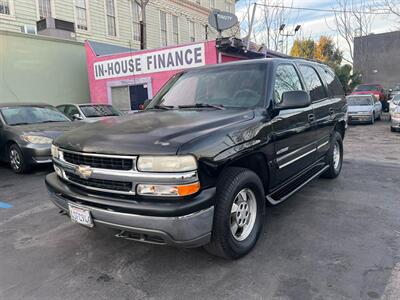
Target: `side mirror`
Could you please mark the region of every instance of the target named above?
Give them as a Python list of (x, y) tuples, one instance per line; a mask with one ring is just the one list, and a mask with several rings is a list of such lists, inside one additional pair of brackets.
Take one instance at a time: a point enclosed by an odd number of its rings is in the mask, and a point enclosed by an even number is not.
[(74, 114), (73, 116), (72, 114), (72, 120), (74, 121), (79, 120), (83, 120), (82, 116), (78, 114)]
[(275, 107), (279, 110), (302, 108), (309, 106), (311, 104), (311, 100), (309, 94), (305, 91), (287, 91), (289, 92), (284, 92), (282, 95), (282, 101)]

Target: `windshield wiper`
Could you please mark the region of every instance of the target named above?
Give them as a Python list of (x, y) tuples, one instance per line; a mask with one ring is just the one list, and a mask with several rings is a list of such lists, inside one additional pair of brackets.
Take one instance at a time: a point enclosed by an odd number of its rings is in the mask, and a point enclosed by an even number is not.
[(175, 107), (173, 106), (160, 105), (156, 105), (151, 108), (153, 108), (158, 109), (171, 110)]
[(49, 123), (58, 122), (62, 122), (60, 119), (59, 121), (53, 120), (45, 120), (47, 121), (42, 121), (37, 123)]
[(20, 123), (14, 123), (9, 125), (13, 126), (26, 125), (30, 125), (34, 123), (22, 122), (18, 122)]
[(221, 110), (223, 110), (225, 109), (223, 105), (217, 105), (202, 103), (195, 103), (197, 104), (187, 105), (181, 105), (177, 107), (182, 108), (213, 108)]

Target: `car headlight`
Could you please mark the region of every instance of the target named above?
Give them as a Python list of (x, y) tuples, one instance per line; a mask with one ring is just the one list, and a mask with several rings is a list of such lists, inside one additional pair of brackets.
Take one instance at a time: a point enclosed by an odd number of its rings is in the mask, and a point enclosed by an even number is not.
[(58, 147), (52, 144), (51, 149), (51, 154), (53, 158), (57, 158), (57, 160), (60, 156), (60, 152)]
[(42, 136), (29, 135), (25, 135), (25, 136), (21, 137), (26, 141), (33, 144), (52, 144), (53, 139), (48, 137)]
[(139, 156), (137, 163), (137, 170), (145, 172), (180, 172), (193, 171), (197, 169), (197, 162), (194, 156), (188, 155), (183, 156)]

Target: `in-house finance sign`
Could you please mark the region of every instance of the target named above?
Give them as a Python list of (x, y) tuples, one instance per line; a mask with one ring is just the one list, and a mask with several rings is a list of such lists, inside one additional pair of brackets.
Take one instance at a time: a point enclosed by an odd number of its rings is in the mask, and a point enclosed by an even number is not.
[(135, 53), (131, 56), (114, 59), (98, 62), (94, 64), (94, 74), (96, 80), (121, 77), (151, 73), (184, 69), (196, 67), (205, 65), (205, 52), (204, 45), (203, 43), (197, 44), (173, 48), (136, 55)]

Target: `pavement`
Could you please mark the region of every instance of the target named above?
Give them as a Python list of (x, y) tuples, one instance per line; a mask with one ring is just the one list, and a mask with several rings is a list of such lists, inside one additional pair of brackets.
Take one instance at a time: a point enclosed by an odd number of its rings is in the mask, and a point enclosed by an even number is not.
[(0, 204), (0, 299), (196, 299), (400, 299), (400, 133), (391, 133), (389, 122), (384, 120), (371, 125), (350, 126), (345, 141), (345, 157), (341, 176), (335, 180), (317, 179), (283, 203), (268, 210), (263, 233), (255, 249), (245, 258), (235, 261), (228, 261), (211, 256), (201, 249), (178, 249), (139, 243), (115, 238), (106, 231), (90, 230), (72, 223), (51, 204), (44, 185), (44, 177), (52, 168), (42, 168), (31, 174), (19, 176), (14, 174), (4, 165), (0, 165)]

